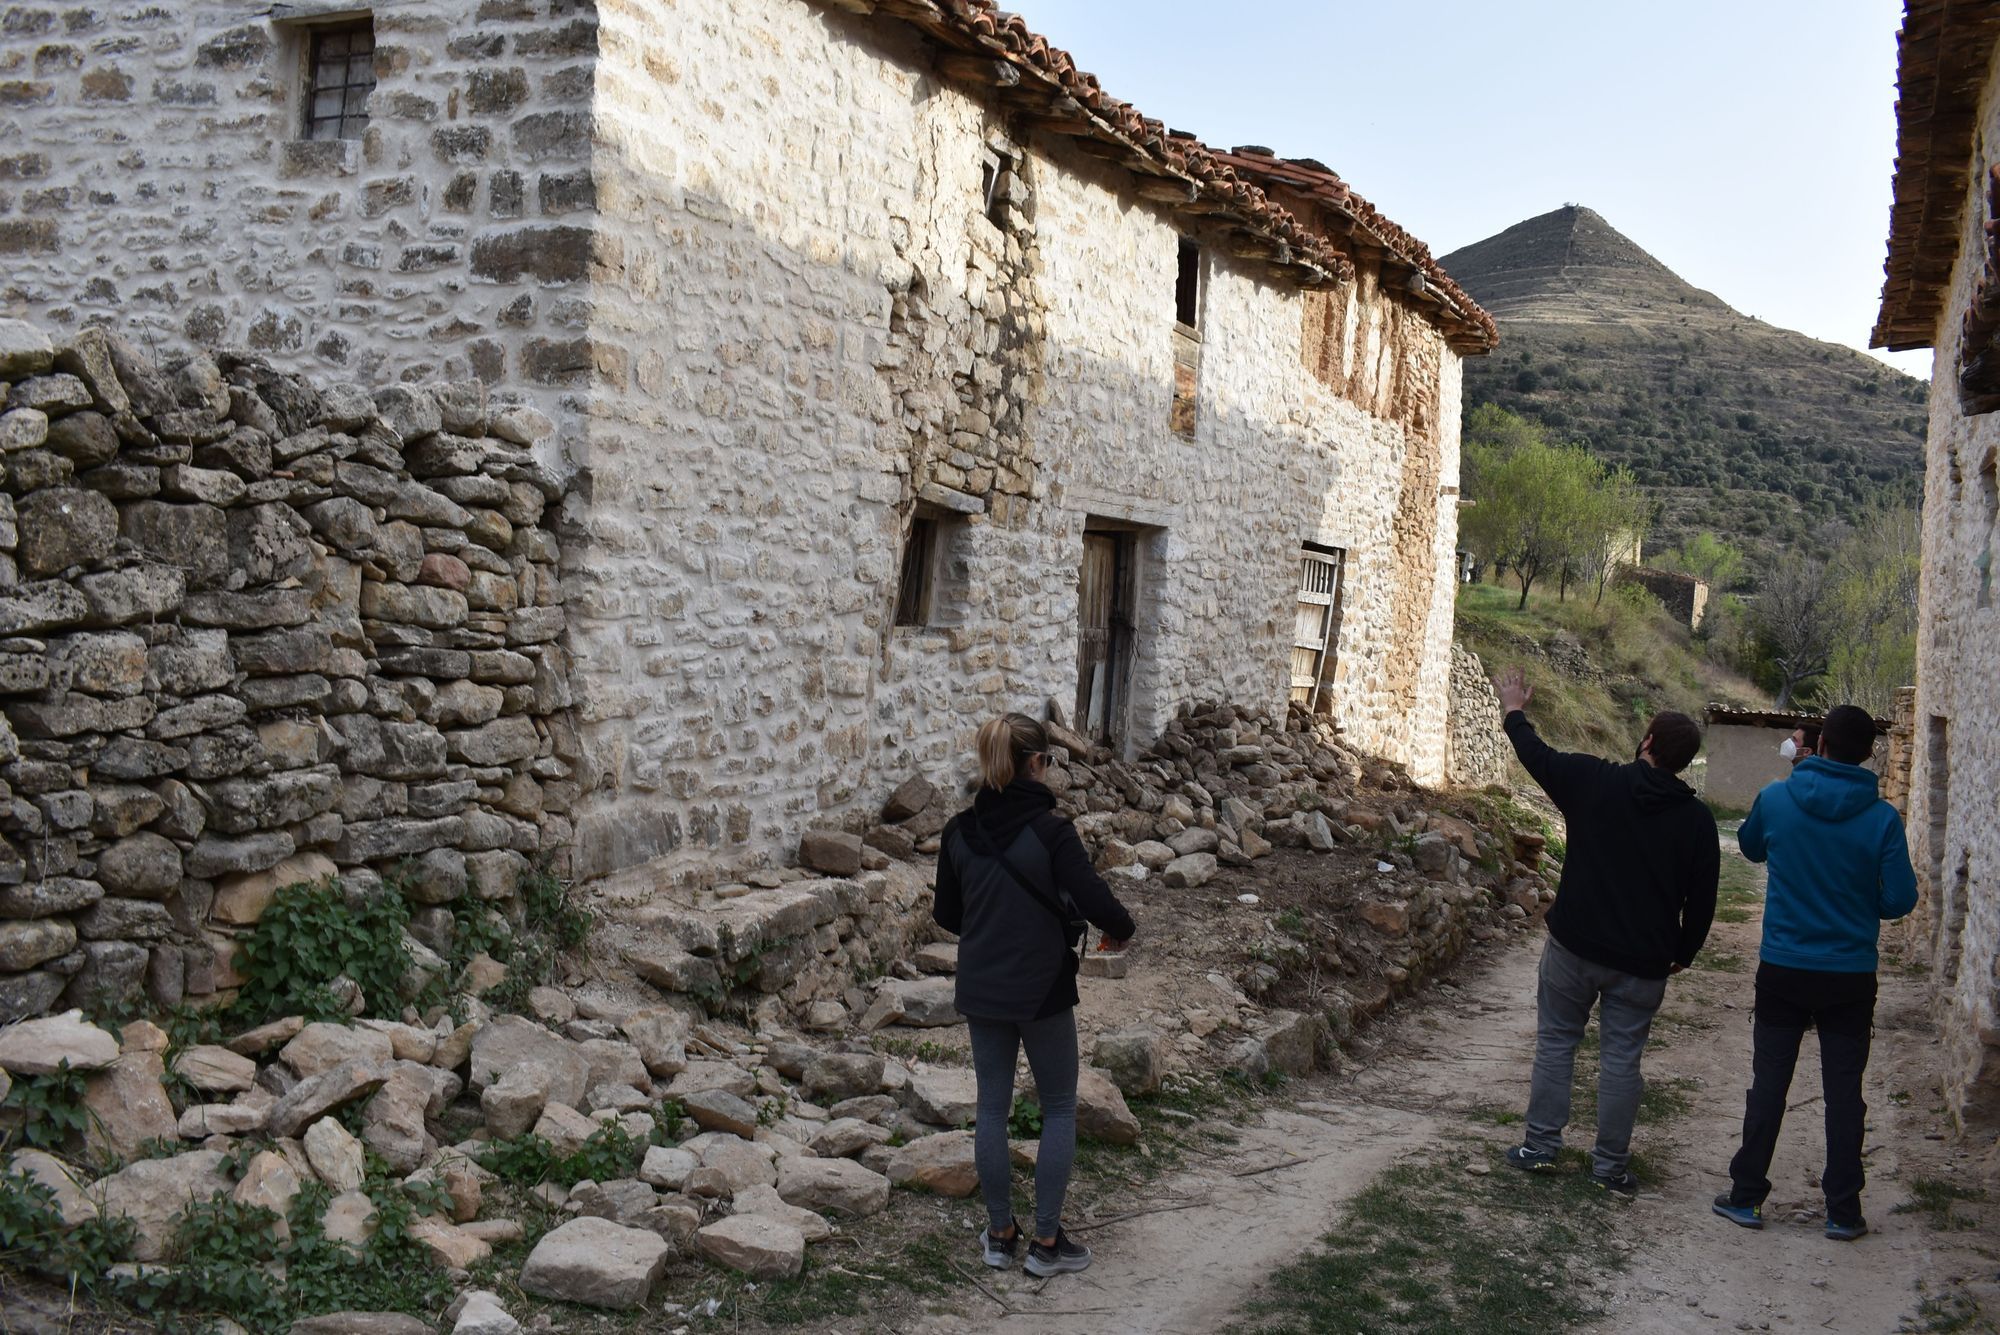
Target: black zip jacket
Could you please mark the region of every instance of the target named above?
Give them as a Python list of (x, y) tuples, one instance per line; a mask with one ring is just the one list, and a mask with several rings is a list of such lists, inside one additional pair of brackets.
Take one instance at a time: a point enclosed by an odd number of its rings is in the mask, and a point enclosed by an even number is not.
[(1021, 1023), (1053, 1015), (1076, 1004), (1074, 939), (1063, 924), (1003, 869), (998, 857), (1002, 850), (1018, 872), (1060, 906), (1065, 892), (1080, 915), (1115, 939), (1129, 938), (1135, 930), (1132, 918), (1094, 869), (1072, 823), (1054, 813), (1055, 796), (1041, 783), (1018, 776), (1005, 790), (980, 789), (971, 808), (954, 817), (942, 831), (933, 916), (939, 926), (960, 936), (955, 1001), (960, 1013), (970, 1018)]
[(1713, 922), (1719, 873), (1719, 839), (1713, 815), (1686, 783), (1642, 760), (1620, 765), (1589, 755), (1559, 752), (1542, 741), (1522, 711), (1508, 713), (1503, 725), (1523, 766), (1561, 810), (1568, 825), (1567, 853), (1555, 902), (1547, 914), (1548, 930), (1563, 947), (1594, 963), (1644, 978), (1665, 978), (1673, 965), (1688, 966), (1700, 950)]

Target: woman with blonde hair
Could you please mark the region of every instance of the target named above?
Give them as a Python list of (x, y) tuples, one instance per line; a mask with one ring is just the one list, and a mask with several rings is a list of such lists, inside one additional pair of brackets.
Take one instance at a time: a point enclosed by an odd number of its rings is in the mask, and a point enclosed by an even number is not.
[(1041, 722), (1013, 712), (984, 723), (976, 736), (982, 783), (971, 807), (950, 820), (942, 833), (933, 919), (959, 938), (956, 1007), (967, 1018), (977, 1083), (975, 1160), (991, 1226), (983, 1236), (983, 1260), (996, 1269), (1012, 1265), (1022, 1234), (1012, 1211), (1008, 1136), (1017, 1054), (1024, 1047), (1040, 1098), (1042, 1126), (1035, 1178), (1035, 1229), (1024, 1268), (1039, 1277), (1084, 1270), (1092, 1254), (1066, 1236), (1059, 1222), (1074, 1155), (1078, 1051), (1074, 1013), (1079, 942), (1087, 923), (1099, 926), (1114, 949), (1134, 935), (1133, 920), (1095, 871), (1072, 823), (1055, 812), (1055, 796), (1041, 781), (1049, 760), (1049, 739)]

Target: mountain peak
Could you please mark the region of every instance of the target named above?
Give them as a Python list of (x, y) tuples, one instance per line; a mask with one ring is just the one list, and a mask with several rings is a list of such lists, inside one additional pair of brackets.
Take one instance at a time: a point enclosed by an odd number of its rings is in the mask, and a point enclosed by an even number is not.
[(1593, 210), (1580, 204), (1566, 204), (1443, 257), (1440, 264), (1498, 319), (1519, 318), (1565, 322), (1606, 321), (1625, 324), (1661, 321), (1680, 323), (1693, 313), (1742, 319), (1716, 296), (1690, 285)]

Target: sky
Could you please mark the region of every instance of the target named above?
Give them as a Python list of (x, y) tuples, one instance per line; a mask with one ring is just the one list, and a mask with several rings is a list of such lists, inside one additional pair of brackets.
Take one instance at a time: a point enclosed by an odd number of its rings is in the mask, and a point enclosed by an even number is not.
[[(1569, 202), (1588, 206), (1683, 277), (1760, 320), (1865, 350), (1881, 294), (1894, 151), (1895, 39), (1902, 8), (1898, 0), (1505, 0), (1374, 0), (1005, 0), (1119, 98), (1217, 147), (1262, 144), (1283, 155), (1318, 157), (1439, 256)], [(1875, 354), (1908, 373), (1928, 377), (1931, 353)]]

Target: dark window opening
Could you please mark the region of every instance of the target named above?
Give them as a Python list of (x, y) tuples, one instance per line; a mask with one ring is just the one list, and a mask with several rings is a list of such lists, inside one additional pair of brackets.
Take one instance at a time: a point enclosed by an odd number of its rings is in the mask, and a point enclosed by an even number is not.
[(938, 530), (936, 519), (919, 516), (913, 520), (909, 534), (904, 546), (894, 623), (898, 626), (923, 626), (930, 621)]
[(1201, 260), (1200, 246), (1194, 241), (1183, 239), (1179, 243), (1177, 276), (1175, 294), (1177, 322), (1190, 328), (1198, 327), (1199, 319)]
[(309, 36), (304, 137), (316, 140), (360, 138), (368, 123), (367, 102), (376, 84), (372, 19), (314, 29)]

